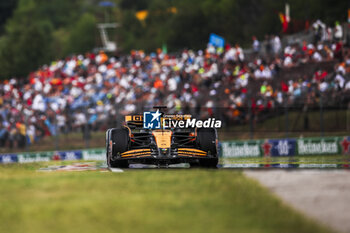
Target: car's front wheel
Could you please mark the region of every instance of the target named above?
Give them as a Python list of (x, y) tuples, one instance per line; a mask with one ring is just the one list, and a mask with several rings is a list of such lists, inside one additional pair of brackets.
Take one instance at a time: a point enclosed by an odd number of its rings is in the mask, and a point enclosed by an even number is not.
[(127, 160), (123, 160), (117, 159), (119, 158), (121, 153), (126, 152), (128, 149), (129, 141), (129, 137), (128, 130), (126, 129), (111, 129), (107, 131), (107, 161), (108, 167), (125, 168), (127, 168), (129, 165)]

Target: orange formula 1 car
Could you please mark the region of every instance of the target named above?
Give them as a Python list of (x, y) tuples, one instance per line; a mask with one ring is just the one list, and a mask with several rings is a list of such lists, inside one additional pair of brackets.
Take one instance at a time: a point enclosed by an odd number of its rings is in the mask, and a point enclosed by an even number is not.
[(170, 164), (184, 163), (188, 163), (192, 166), (209, 167), (216, 167), (218, 163), (218, 157), (217, 146), (218, 140), (216, 128), (196, 128), (164, 127), (164, 119), (169, 122), (175, 119), (179, 121), (179, 116), (165, 116), (157, 110), (149, 120), (154, 122), (155, 117), (161, 116), (162, 123), (157, 127), (146, 128), (144, 119), (147, 117), (146, 112), (142, 115), (129, 115), (125, 117), (125, 125), (121, 128), (116, 128), (108, 129), (106, 133), (106, 153), (108, 166), (112, 167), (127, 168), (131, 163), (146, 164), (154, 164), (160, 166), (166, 166)]

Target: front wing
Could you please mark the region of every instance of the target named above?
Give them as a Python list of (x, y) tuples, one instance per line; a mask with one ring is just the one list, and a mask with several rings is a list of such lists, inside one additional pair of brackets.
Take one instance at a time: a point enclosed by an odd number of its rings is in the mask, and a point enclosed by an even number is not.
[(199, 149), (193, 148), (175, 148), (173, 149), (168, 149), (164, 151), (160, 150), (161, 151), (150, 149), (134, 149), (124, 152), (119, 155), (117, 159), (122, 160), (127, 160), (132, 163), (158, 164), (165, 163), (163, 164), (185, 163), (189, 163), (197, 161), (200, 159), (209, 159), (214, 157), (217, 155), (211, 155), (206, 152)]

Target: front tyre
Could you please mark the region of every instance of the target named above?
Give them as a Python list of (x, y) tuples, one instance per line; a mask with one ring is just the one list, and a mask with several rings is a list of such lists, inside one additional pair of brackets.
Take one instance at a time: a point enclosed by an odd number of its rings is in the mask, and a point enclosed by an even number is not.
[(107, 131), (107, 161), (108, 167), (117, 168), (127, 168), (129, 165), (127, 160), (121, 160), (117, 158), (119, 158), (121, 153), (125, 152), (128, 150), (129, 142), (129, 137), (128, 130), (123, 128), (124, 129), (111, 129)]

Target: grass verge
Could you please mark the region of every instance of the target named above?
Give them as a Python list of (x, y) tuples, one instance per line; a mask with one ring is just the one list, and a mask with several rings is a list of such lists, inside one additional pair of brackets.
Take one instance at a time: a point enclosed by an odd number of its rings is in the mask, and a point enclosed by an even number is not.
[(52, 232), (189, 232), (241, 232), (329, 232), (329, 230), (317, 224), (293, 210), (256, 182), (246, 177), (239, 171), (228, 170), (182, 169), (163, 169), (127, 170), (123, 173), (97, 172), (36, 172), (38, 168), (56, 164), (66, 164), (61, 162), (51, 162), (47, 163), (19, 164), (0, 165), (0, 232), (25, 232), (29, 233)]

